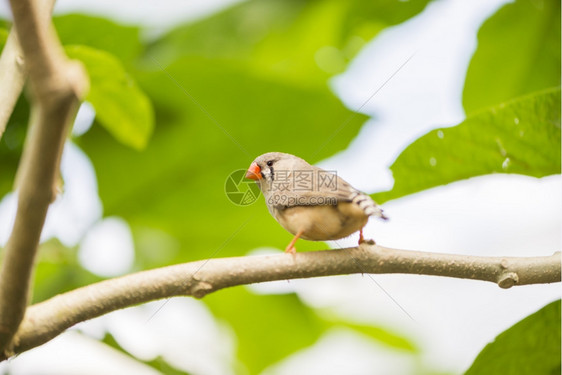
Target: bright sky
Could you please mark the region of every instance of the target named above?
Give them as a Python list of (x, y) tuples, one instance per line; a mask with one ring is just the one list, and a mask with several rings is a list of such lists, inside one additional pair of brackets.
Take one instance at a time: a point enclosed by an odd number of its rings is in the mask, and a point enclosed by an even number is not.
[[(331, 81), (333, 89), (351, 109), (357, 109), (408, 58), (413, 57), (398, 73), (362, 110), (369, 114), (376, 114), (376, 119), (368, 121), (349, 149), (321, 163), (364, 191), (373, 192), (390, 188), (393, 180), (387, 168), (404, 147), (419, 136), (436, 127), (458, 124), (464, 117), (461, 101), (464, 76), (476, 44), (476, 33), (480, 25), (504, 0), (449, 0), (434, 2), (420, 15), (399, 26), (385, 30), (356, 58), (347, 72)], [(317, 307), (328, 307), (344, 318), (390, 327), (414, 339), (423, 351), (423, 364), (433, 369), (456, 373), (464, 371), (482, 347), (504, 329), (560, 296), (559, 285), (528, 286), (502, 290), (495, 285), (472, 281), (408, 275), (375, 275), (371, 278), (355, 275), (261, 285), (252, 289), (261, 292), (279, 293), (295, 290), (305, 302)], [(495, 175), (474, 178), (387, 203), (384, 208), (391, 220), (387, 223), (371, 221), (365, 235), (388, 247), (466, 254), (530, 256), (551, 254), (561, 249), (562, 205), (560, 176), (537, 179), (515, 175)], [(226, 374), (234, 349), (233, 337), (227, 328), (214, 321), (203, 303), (194, 300), (174, 299), (149, 324), (145, 322), (159, 303), (124, 310), (81, 325), (82, 329), (97, 337), (109, 329), (124, 347), (144, 359), (162, 354), (178, 367), (195, 373)], [(68, 245), (75, 244), (93, 224), (81, 245), (80, 260), (92, 272), (109, 276), (127, 273), (134, 257), (128, 225), (119, 218), (100, 219), (102, 212), (91, 163), (78, 147), (68, 144), (62, 165), (67, 191), (50, 211), (45, 236), (57, 236)], [(346, 331), (332, 331), (313, 347), (297, 353), (266, 373), (271, 374), (341, 374), (344, 367), (357, 373), (408, 373), (421, 366), (410, 358)], [(66, 334), (49, 344), (22, 355), (8, 364), (12, 374), (41, 373), (56, 368), (59, 374), (85, 373), (84, 357), (91, 358), (91, 373), (119, 373), (129, 370), (153, 375), (153, 370), (144, 369), (95, 343), (75, 334)], [(110, 16), (122, 21), (147, 23), (155, 34), (176, 23), (208, 13), (231, 1), (122, 1), (117, 9), (114, 1), (61, 1), (56, 4), (59, 12), (82, 10)], [(0, 202), (0, 244), (7, 240), (7, 227), (15, 206), (12, 198)], [(88, 125), (92, 114), (85, 108), (78, 122)], [(75, 352), (78, 359), (58, 354), (68, 350)], [(354, 238), (333, 245), (347, 246), (355, 242)], [(115, 360), (110, 367), (103, 364), (107, 357)], [(176, 348), (190, 348), (191, 357)], [(196, 317), (186, 322), (182, 316)]]

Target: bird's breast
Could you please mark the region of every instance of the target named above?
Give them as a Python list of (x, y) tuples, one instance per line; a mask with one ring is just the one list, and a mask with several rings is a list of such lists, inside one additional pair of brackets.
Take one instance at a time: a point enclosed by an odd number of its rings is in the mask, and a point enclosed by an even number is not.
[(271, 212), (275, 219), (288, 231), (294, 235), (302, 230), (301, 238), (314, 241), (321, 241), (341, 239), (350, 235), (364, 227), (368, 221), (368, 217), (362, 210), (354, 208), (351, 203), (341, 202), (336, 205), (298, 206), (283, 208), (274, 207)]

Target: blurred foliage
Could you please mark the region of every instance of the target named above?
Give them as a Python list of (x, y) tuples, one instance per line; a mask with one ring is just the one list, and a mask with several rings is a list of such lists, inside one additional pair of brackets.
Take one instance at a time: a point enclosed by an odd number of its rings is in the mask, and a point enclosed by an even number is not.
[(373, 195), (375, 199), (381, 202), (437, 186), (467, 178), (492, 173), (516, 173), (539, 177), (560, 173), (561, 165), (561, 119), (560, 88), (527, 96), (474, 114), (455, 127), (436, 129), (418, 139), (407, 147), (399, 156), (391, 167), (395, 182), (393, 190)]
[(483, 349), (465, 375), (493, 375), (497, 374), (514, 375), (556, 375), (561, 373), (561, 301), (559, 300), (551, 303), (517, 323), (499, 335)]
[(103, 18), (88, 15), (72, 14), (67, 15), (55, 16), (53, 21), (61, 41), (64, 45), (83, 45), (107, 52), (117, 58), (124, 64), (128, 66), (132, 65), (144, 50), (144, 44), (142, 43), (140, 35), (141, 31), (140, 27), (120, 24), (114, 22)]
[(81, 267), (77, 257), (77, 253), (76, 248), (68, 248), (63, 245), (55, 238), (46, 242), (41, 245), (41, 250), (38, 254), (38, 267), (36, 267), (32, 300), (33, 304), (47, 299), (53, 296), (53, 292), (58, 293), (63, 293), (95, 282), (102, 281), (101, 277), (94, 275)]
[(478, 34), (478, 47), (473, 57), (468, 70), (463, 95), (463, 104), (466, 112), (470, 114), (475, 110), (501, 103), (532, 92), (560, 85), (561, 47), (560, 0), (516, 0), (515, 2), (507, 4), (484, 23)]
[(419, 353), (420, 351), (411, 340), (386, 328), (369, 325), (361, 325), (345, 321), (340, 321), (341, 325), (358, 331), (382, 344), (394, 349), (414, 353)]
[(222, 293), (212, 294), (206, 297), (205, 301), (210, 307), (217, 318), (227, 322), (237, 334), (237, 354), (241, 366), (250, 374), (257, 374), (266, 367), (282, 359), (298, 350), (314, 344), (326, 328), (323, 323), (312, 310), (301, 303), (297, 296), (293, 294), (279, 295), (255, 295), (244, 288), (229, 288)]
[(8, 29), (4, 28), (0, 26), (0, 50), (2, 50), (7, 40), (9, 33)]
[(142, 360), (133, 356), (121, 346), (111, 333), (106, 332), (102, 340), (101, 341), (107, 345), (132, 358), (158, 371), (163, 374), (168, 375), (189, 375), (189, 373), (175, 367), (171, 365), (163, 358), (159, 356), (151, 360)]
[[(291, 238), (268, 214), (263, 200), (242, 208), (231, 203), (223, 192), (226, 179), (234, 171), (246, 168), (256, 155), (275, 150), (294, 153), (314, 163), (346, 148), (367, 118), (351, 111), (330, 91), (327, 79), (342, 71), (367, 42), (385, 28), (407, 20), (424, 9), (429, 0), (337, 1), (257, 0), (243, 2), (205, 18), (179, 26), (147, 43), (141, 37), (141, 27), (121, 25), (99, 17), (76, 15), (55, 16), (54, 22), (68, 54), (84, 62), (92, 82), (88, 99), (97, 111), (95, 125), (84, 135), (74, 140), (93, 161), (106, 216), (115, 215), (128, 221), (135, 240), (136, 270), (205, 258), (242, 255), (253, 248), (267, 246), (283, 248)], [(463, 101), (469, 117), (457, 127), (436, 130), (424, 136), (407, 148), (391, 167), (396, 181), (395, 189), (377, 197), (389, 199), (484, 173), (505, 172), (540, 176), (560, 172), (560, 90), (536, 91), (560, 84), (560, 3), (517, 1), (504, 7), (481, 27), (478, 47), (469, 67)], [(343, 326), (361, 333), (395, 350), (419, 356), (419, 348), (400, 332), (328, 318), (302, 303), (296, 295), (257, 295), (240, 286), (204, 298), (217, 318), (229, 324), (237, 335), (239, 372), (256, 373), (315, 342), (330, 329)], [(34, 302), (100, 279), (81, 268), (74, 249), (67, 249), (55, 240), (42, 245), (35, 279)], [(22, 94), (0, 143), (0, 196), (11, 190), (26, 131), (30, 104)], [(159, 358), (147, 364), (165, 373), (182, 373)], [(301, 241), (299, 251), (317, 249), (319, 244)], [(5, 37), (9, 23), (0, 23), (0, 48)], [(112, 337), (106, 336), (105, 343), (118, 348)], [(545, 321), (546, 315), (532, 316), (532, 320)]]
[(166, 65), (182, 57), (202, 57), (226, 62), (249, 69), (256, 75), (304, 86), (318, 85), (325, 87), (328, 76), (343, 72), (350, 61), (365, 44), (384, 28), (404, 21), (423, 10), (429, 0), (414, 0), (401, 2), (386, 0), (370, 2), (359, 0), (342, 1), (336, 0), (312, 1), (290, 0), (254, 0), (240, 3), (224, 11), (196, 22), (178, 27), (153, 43), (148, 50), (146, 63), (153, 66), (152, 57)]
[(24, 95), (21, 95), (17, 102), (4, 133), (0, 139), (0, 197), (11, 191), (13, 187), (17, 166), (23, 149), (25, 137), (27, 133), (27, 127), (30, 108), (29, 104)]
[(207, 296), (204, 301), (210, 306), (216, 317), (229, 323), (234, 330), (240, 333), (237, 337), (238, 358), (248, 374), (257, 374), (268, 366), (286, 357), (297, 350), (302, 349), (315, 343), (328, 329), (338, 327), (345, 327), (361, 333), (390, 348), (413, 354), (417, 353), (416, 347), (409, 339), (385, 328), (363, 325), (325, 317), (303, 304), (295, 294), (275, 295), (255, 295), (246, 288), (230, 288), (220, 292)]
[(139, 150), (145, 147), (153, 130), (154, 125), (153, 108), (150, 100), (137, 86), (134, 80), (127, 74), (119, 60), (109, 53), (104, 51), (81, 45), (71, 45), (64, 48), (69, 58), (80, 60), (85, 67), (90, 79), (89, 91), (85, 100), (91, 103), (96, 112), (96, 118), (102, 126), (106, 128), (113, 137), (122, 143)]

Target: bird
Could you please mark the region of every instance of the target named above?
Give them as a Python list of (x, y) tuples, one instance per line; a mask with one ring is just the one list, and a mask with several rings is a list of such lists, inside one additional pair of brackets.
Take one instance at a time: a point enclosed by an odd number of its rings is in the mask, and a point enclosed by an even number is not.
[(310, 164), (301, 158), (291, 154), (279, 152), (270, 152), (258, 156), (250, 165), (245, 175), (247, 179), (255, 180), (264, 196), (269, 212), (283, 228), (295, 236), (284, 251), (296, 255), (295, 244), (299, 238), (312, 241), (324, 241), (341, 239), (359, 231), (359, 244), (364, 243), (363, 229), (371, 215), (384, 220), (388, 219), (383, 213), (382, 208), (369, 196), (356, 189), (332, 171), (328, 171)]

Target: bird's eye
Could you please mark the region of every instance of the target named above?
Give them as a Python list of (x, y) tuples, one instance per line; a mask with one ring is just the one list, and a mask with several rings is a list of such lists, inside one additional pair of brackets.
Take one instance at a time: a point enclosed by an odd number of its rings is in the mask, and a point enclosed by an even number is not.
[(268, 161), (266, 162), (267, 166), (271, 167), (273, 164), (273, 160)]

